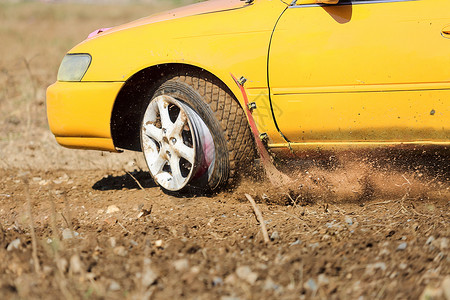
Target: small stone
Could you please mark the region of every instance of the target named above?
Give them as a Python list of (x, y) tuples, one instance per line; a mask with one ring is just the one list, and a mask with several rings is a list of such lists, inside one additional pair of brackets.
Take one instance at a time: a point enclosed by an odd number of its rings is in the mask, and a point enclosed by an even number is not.
[(443, 293), (444, 293), (442, 289), (440, 288), (436, 288), (432, 286), (427, 286), (421, 295), (419, 299), (422, 300), (438, 299), (442, 299)]
[(14, 240), (8, 244), (7, 249), (7, 251), (11, 251), (19, 248), (19, 247), (21, 243), (20, 239), (16, 239)]
[(71, 239), (75, 237), (79, 236), (79, 232), (78, 234), (77, 232), (67, 228), (63, 230), (62, 234), (63, 240)]
[(49, 181), (47, 180), (41, 180), (39, 183), (39, 185), (43, 186), (48, 185)]
[(116, 247), (116, 241), (115, 237), (110, 237), (109, 240), (109, 242), (112, 248)]
[(441, 250), (444, 250), (448, 248), (449, 246), (449, 239), (447, 238), (442, 238), (441, 237), (439, 246)]
[(68, 263), (66, 259), (64, 258), (59, 259), (56, 263), (56, 264), (58, 268), (62, 273), (66, 273), (68, 269)]
[(281, 287), (279, 285), (275, 284), (271, 278), (267, 278), (264, 283), (263, 288), (265, 290), (277, 290)]
[(326, 276), (325, 274), (320, 274), (318, 277), (318, 282), (319, 286), (321, 285), (325, 285), (329, 284), (329, 280)]
[(214, 277), (212, 282), (213, 286), (216, 286), (223, 285), (223, 279), (220, 277)]
[(225, 279), (225, 283), (230, 285), (234, 285), (237, 281), (236, 276), (233, 274), (228, 275)]
[(173, 265), (176, 270), (180, 272), (183, 271), (187, 270), (189, 267), (189, 263), (187, 259), (180, 259), (173, 262)]
[(377, 270), (381, 270), (382, 272), (386, 271), (386, 264), (383, 262), (377, 262), (379, 263), (369, 264), (366, 267), (365, 274), (369, 275), (370, 276), (374, 275)]
[(435, 240), (434, 236), (430, 236), (427, 240), (425, 244), (426, 245), (431, 245), (434, 240)]
[(322, 237), (322, 240), (328, 240), (332, 237), (330, 235), (326, 234), (325, 233)]
[(317, 242), (315, 243), (310, 243), (309, 246), (311, 248), (314, 250), (315, 248), (319, 247), (319, 243)]
[(315, 281), (313, 281), (315, 280), (311, 278), (304, 284), (304, 288), (311, 290), (315, 294), (318, 289), (318, 287)]
[(158, 277), (157, 273), (149, 266), (147, 266), (142, 276), (142, 282), (143, 286), (148, 287), (155, 283)]
[(117, 284), (117, 282), (113, 280), (112, 282), (111, 280), (111, 282), (108, 289), (111, 291), (119, 291), (121, 288), (119, 284), (118, 282)]
[(125, 256), (129, 253), (128, 252), (125, 248), (124, 246), (118, 246), (113, 249), (114, 254), (116, 254), (116, 255), (124, 257)]
[(408, 266), (408, 265), (404, 263), (400, 263), (399, 266), (399, 267), (401, 270), (405, 270)]
[(297, 239), (296, 241), (290, 244), (290, 246), (300, 245), (301, 244), (301, 240)]
[(43, 273), (48, 275), (52, 273), (53, 269), (52, 267), (45, 265), (43, 267)]
[(252, 285), (256, 282), (258, 275), (257, 273), (253, 272), (252, 271), (249, 266), (241, 266), (236, 269), (236, 274), (239, 278), (244, 280), (248, 282), (248, 283)]
[(346, 216), (345, 221), (349, 226), (352, 226), (353, 225), (353, 221), (352, 218), (348, 217), (347, 218)]
[(270, 238), (272, 241), (276, 240), (280, 238), (279, 233), (276, 231), (275, 231), (271, 234)]
[(383, 256), (391, 254), (390, 253), (390, 251), (386, 248), (384, 248), (380, 250), (379, 255), (379, 256)]
[(161, 248), (163, 244), (163, 241), (162, 240), (159, 240), (155, 241), (155, 246), (159, 248)]
[(113, 205), (109, 205), (111, 206), (108, 206), (106, 213), (109, 214), (116, 213), (114, 212), (119, 212), (120, 210), (117, 206)]
[(81, 273), (83, 269), (81, 261), (79, 256), (77, 255), (73, 255), (70, 259), (70, 267), (69, 269), (71, 274), (79, 274)]
[(404, 242), (400, 244), (397, 248), (398, 251), (402, 251), (406, 249), (407, 248), (407, 244), (408, 243)]

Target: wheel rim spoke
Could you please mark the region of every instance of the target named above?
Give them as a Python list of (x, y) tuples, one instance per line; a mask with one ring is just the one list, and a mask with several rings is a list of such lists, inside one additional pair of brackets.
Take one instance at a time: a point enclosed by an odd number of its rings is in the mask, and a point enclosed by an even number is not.
[(194, 148), (189, 147), (184, 144), (180, 141), (181, 142), (177, 142), (174, 146), (175, 150), (179, 156), (183, 157), (185, 159), (192, 164), (194, 164), (195, 158), (195, 152)]
[(187, 118), (186, 114), (182, 111), (181, 110), (175, 122), (172, 127), (170, 132), (170, 136), (173, 137), (181, 138), (181, 134), (184, 127), (187, 122)]
[(147, 136), (156, 140), (157, 141), (161, 141), (163, 138), (163, 134), (162, 129), (157, 128), (154, 124), (145, 124), (144, 127), (144, 132)]
[(149, 167), (152, 174), (157, 174), (161, 173), (162, 170), (167, 161), (163, 156), (162, 152), (160, 152), (157, 158), (152, 162), (151, 162)]
[(169, 103), (167, 102), (162, 98), (160, 98), (157, 103), (158, 105), (159, 112), (161, 119), (161, 124), (164, 131), (164, 128), (167, 132), (171, 132), (172, 130), (173, 124), (171, 120), (170, 119), (169, 112), (168, 107), (169, 109)]
[(173, 154), (172, 155), (170, 158), (170, 166), (173, 179), (175, 185), (178, 186), (183, 183), (184, 180), (185, 182), (185, 178), (181, 176), (181, 171), (179, 163), (180, 163), (180, 159), (177, 155)]

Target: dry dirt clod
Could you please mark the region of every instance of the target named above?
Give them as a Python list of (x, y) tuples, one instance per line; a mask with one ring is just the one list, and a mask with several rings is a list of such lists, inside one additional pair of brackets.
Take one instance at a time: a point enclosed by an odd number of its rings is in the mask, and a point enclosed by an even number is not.
[(155, 283), (159, 276), (158, 275), (153, 269), (151, 266), (151, 260), (147, 258), (145, 258), (144, 261), (144, 269), (142, 275), (141, 281), (143, 286), (147, 288), (148, 287), (149, 287)]
[(189, 261), (186, 259), (180, 259), (173, 262), (173, 265), (176, 270), (180, 272), (185, 271), (189, 268)]
[(108, 206), (108, 207), (106, 211), (107, 214), (112, 214), (116, 212), (118, 212), (121, 210), (115, 205), (112, 205)]
[(119, 256), (125, 257), (128, 253), (128, 252), (125, 248), (124, 246), (118, 246), (113, 249), (114, 254), (115, 254)]
[(119, 291), (121, 288), (120, 284), (117, 282), (113, 280), (112, 280), (109, 285), (108, 289), (111, 291)]
[(254, 285), (258, 277), (258, 274), (254, 272), (252, 272), (251, 268), (247, 266), (241, 266), (236, 269), (236, 275), (241, 279), (247, 281), (250, 285)]

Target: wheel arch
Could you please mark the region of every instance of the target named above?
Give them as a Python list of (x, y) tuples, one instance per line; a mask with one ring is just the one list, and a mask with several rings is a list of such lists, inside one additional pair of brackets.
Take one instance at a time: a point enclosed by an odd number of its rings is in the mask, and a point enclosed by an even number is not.
[(216, 81), (228, 92), (241, 107), (242, 106), (235, 94), (219, 77), (204, 69), (193, 65), (176, 63), (155, 65), (144, 69), (136, 73), (128, 79), (120, 91), (114, 103), (111, 118), (111, 133), (114, 144), (116, 148), (135, 151), (141, 151), (140, 139), (139, 132), (141, 120), (147, 104), (153, 94), (161, 84), (172, 77), (191, 74), (200, 74), (206, 78)]

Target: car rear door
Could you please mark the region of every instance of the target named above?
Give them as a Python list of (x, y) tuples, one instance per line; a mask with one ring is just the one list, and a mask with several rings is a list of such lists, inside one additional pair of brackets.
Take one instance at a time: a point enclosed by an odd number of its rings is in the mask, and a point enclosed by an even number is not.
[(289, 142), (337, 143), (342, 142), (415, 142), (428, 141), (441, 142), (450, 141), (450, 0), (388, 0), (342, 1), (336, 5), (302, 5), (300, 0), (298, 4), (290, 6), (281, 17), (274, 32), (269, 55), (269, 81), (272, 105), (278, 113), (274, 116), (279, 129)]

